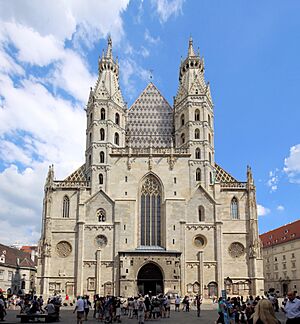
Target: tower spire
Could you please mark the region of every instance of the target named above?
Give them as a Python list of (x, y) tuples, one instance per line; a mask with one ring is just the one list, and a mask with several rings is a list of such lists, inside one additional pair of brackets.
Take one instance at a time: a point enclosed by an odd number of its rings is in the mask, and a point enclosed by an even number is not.
[(196, 56), (194, 51), (193, 44), (193, 40), (191, 36), (190, 35), (189, 42), (188, 54), (189, 58), (191, 56)]
[(113, 58), (112, 55), (112, 40), (110, 34), (108, 37), (108, 43), (106, 55), (106, 58), (112, 59)]

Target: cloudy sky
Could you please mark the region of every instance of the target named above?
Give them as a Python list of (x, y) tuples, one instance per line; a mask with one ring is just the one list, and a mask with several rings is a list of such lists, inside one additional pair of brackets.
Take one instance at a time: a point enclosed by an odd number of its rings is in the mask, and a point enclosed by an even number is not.
[(186, 57), (189, 35), (193, 37), (195, 48), (199, 47), (200, 55), (205, 57), (206, 80), (210, 82), (215, 109), (215, 138), (216, 162), (241, 181), (245, 181), (247, 164), (251, 164), (256, 184), (260, 218), (260, 232), (264, 232), (299, 218), (300, 206), (298, 202), (300, 191), (300, 135), (299, 131), (300, 113), (299, 95), (300, 91), (300, 19), (300, 1), (217, 1), (151, 0), (147, 1), (111, 0), (36, 0), (10, 1), (0, 0), (0, 239), (1, 243), (8, 244), (18, 241), (22, 243), (36, 243), (40, 234), (41, 214), (44, 182), (49, 164), (54, 164), (56, 178), (61, 180), (84, 162), (85, 126), (85, 109), (90, 87), (94, 86), (97, 76), (97, 61), (106, 45), (107, 34), (112, 34), (114, 55), (119, 56), (121, 89), (129, 107), (148, 82), (151, 69), (154, 82), (171, 105), (178, 86), (178, 72), (181, 56)]

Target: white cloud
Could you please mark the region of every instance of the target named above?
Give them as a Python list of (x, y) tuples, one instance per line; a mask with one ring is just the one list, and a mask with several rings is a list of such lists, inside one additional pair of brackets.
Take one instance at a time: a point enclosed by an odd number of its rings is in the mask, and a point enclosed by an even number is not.
[(172, 15), (176, 17), (177, 16), (182, 13), (182, 8), (184, 1), (185, 0), (152, 0), (152, 5), (155, 7), (161, 23), (165, 23)]
[(270, 188), (270, 192), (274, 192), (278, 189), (279, 175), (279, 169), (275, 169), (275, 171), (270, 171), (269, 174), (269, 180), (267, 182), (267, 186), (271, 187)]
[(276, 209), (279, 211), (284, 211), (285, 209), (283, 205), (278, 205)]
[(270, 209), (263, 206), (259, 204), (257, 204), (257, 210), (258, 216), (264, 216), (270, 213)]
[(300, 143), (296, 145), (291, 147), (289, 156), (284, 160), (284, 172), (288, 175), (290, 182), (295, 183), (300, 183)]
[(144, 35), (145, 40), (151, 44), (154, 45), (158, 44), (160, 42), (160, 38), (159, 36), (157, 37), (156, 38), (151, 35), (148, 29), (146, 29)]
[[(129, 0), (108, 0), (101, 3), (97, 0), (90, 0), (87, 6), (86, 1), (72, 0), (50, 1), (24, 0), (20, 2), (14, 1), (0, 1), (0, 164), (2, 168), (0, 174), (0, 235), (2, 243), (11, 244), (17, 239), (22, 242), (36, 243), (40, 233), (43, 192), (43, 187), (49, 164), (54, 163), (57, 178), (62, 179), (81, 165), (84, 159), (86, 117), (83, 109), (89, 95), (89, 87), (94, 85), (96, 76), (89, 71), (89, 66), (81, 49), (85, 46), (91, 47), (97, 41), (110, 33), (115, 43), (119, 43), (124, 35), (121, 13), (127, 8)], [(62, 97), (60, 89), (70, 95)]]

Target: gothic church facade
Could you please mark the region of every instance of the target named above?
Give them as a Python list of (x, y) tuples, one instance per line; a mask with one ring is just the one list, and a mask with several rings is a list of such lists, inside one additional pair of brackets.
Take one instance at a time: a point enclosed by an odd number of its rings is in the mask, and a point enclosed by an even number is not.
[(209, 84), (204, 80), (204, 59), (194, 52), (193, 43), (190, 38), (187, 57), (180, 65), (178, 91), (172, 108), (153, 83), (149, 83), (130, 108), (126, 107), (119, 85), (119, 66), (112, 53), (112, 42), (109, 37), (106, 51), (99, 60), (99, 75), (96, 85), (90, 92), (86, 110), (87, 117), (85, 163), (63, 181), (55, 180), (53, 166), (49, 170), (45, 186), (42, 231), (39, 247), (38, 286), (39, 292), (46, 297), (56, 292), (71, 296), (90, 294), (130, 296), (148, 293), (202, 294), (204, 298), (220, 295), (221, 289), (226, 289), (229, 294), (252, 295), (263, 293), (263, 277), (261, 252), (258, 230), (255, 190), (251, 169), (247, 168), (247, 182), (238, 181), (215, 162), (214, 139), (214, 113)]

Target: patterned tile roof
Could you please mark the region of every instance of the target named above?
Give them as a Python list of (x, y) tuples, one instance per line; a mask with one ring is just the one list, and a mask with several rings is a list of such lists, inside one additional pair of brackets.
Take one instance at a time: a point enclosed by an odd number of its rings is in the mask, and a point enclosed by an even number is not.
[(170, 147), (173, 134), (173, 110), (166, 100), (152, 83), (149, 83), (145, 89), (140, 95), (128, 111), (128, 117), (126, 129), (126, 144), (130, 143), (131, 147), (142, 148), (149, 147), (151, 142), (151, 146), (156, 148), (165, 147)]
[(215, 162), (216, 177), (216, 181), (221, 183), (227, 182), (225, 183), (232, 182), (240, 182), (237, 180), (222, 168), (217, 164)]
[(75, 171), (65, 179), (63, 180), (66, 181), (86, 181), (85, 172), (85, 164), (82, 165), (82, 166)]
[(264, 248), (288, 242), (293, 240), (300, 239), (300, 220), (296, 221), (288, 224), (267, 232), (260, 235), (260, 237), (263, 247)]

